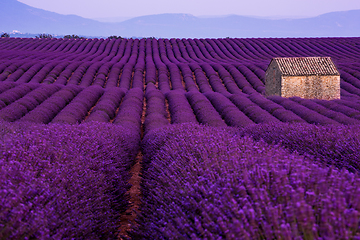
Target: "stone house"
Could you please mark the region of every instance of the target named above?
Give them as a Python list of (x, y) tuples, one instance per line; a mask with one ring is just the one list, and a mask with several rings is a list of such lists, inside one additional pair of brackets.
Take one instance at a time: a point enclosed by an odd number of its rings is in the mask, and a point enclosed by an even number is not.
[(266, 71), (265, 87), (267, 96), (276, 95), (283, 97), (290, 97), (297, 96), (303, 98), (312, 99), (312, 98), (328, 100), (335, 99), (340, 99), (340, 74), (330, 57), (296, 57), (282, 58), (273, 58), (270, 63)]

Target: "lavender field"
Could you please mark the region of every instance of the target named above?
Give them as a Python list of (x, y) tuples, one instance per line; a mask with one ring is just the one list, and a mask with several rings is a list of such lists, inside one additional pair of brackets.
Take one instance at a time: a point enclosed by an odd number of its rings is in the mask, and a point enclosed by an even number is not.
[[(0, 167), (0, 239), (290, 239), (360, 239), (360, 38), (166, 39), (40, 39), (0, 38)], [(331, 56), (341, 75), (341, 99), (328, 101), (314, 99), (265, 97), (265, 70), (273, 57), (307, 57), (311, 56)], [(141, 196), (135, 219), (128, 223), (118, 220), (134, 209), (130, 182), (135, 164), (140, 164)], [(131, 226), (124, 235), (120, 230), (127, 224)]]

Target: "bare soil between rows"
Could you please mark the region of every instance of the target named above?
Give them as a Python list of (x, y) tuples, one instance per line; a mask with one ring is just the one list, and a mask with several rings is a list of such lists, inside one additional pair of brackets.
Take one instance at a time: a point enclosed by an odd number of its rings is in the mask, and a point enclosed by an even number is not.
[(127, 193), (131, 196), (129, 201), (131, 206), (125, 213), (121, 215), (119, 223), (120, 225), (118, 235), (118, 239), (120, 240), (129, 238), (128, 232), (131, 231), (136, 224), (135, 220), (137, 216), (141, 202), (141, 196), (142, 198), (140, 186), (141, 178), (140, 174), (141, 170), (141, 165), (143, 156), (141, 152), (139, 152), (135, 159), (135, 165), (131, 168), (130, 173), (132, 176), (129, 181), (132, 186)]

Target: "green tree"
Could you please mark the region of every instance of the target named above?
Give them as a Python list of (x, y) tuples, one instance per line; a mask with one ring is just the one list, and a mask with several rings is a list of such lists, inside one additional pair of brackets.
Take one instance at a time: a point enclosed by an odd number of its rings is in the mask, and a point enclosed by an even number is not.
[(40, 34), (35, 37), (37, 38), (52, 38), (54, 37), (50, 34), (48, 34), (42, 33), (44, 34)]
[(66, 35), (62, 38), (67, 39), (84, 39), (84, 37), (80, 37), (77, 35), (71, 34), (73, 35)]
[(9, 38), (11, 36), (7, 33), (3, 33), (2, 35), (1, 33), (1, 38)]
[(110, 36), (109, 35), (108, 39), (123, 39), (123, 37), (114, 35)]

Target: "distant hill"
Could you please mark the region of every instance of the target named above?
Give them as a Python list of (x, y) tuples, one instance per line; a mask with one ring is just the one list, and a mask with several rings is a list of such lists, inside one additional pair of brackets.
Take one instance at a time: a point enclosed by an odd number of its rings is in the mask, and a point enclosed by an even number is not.
[(225, 17), (199, 18), (189, 14), (163, 14), (143, 16), (134, 18), (118, 23), (108, 23), (84, 18), (74, 15), (64, 15), (31, 7), (15, 0), (1, 0), (0, 5), (0, 32), (11, 32), (15, 30), (25, 33), (46, 33), (59, 35), (74, 34), (85, 36), (104, 37), (112, 35), (127, 37), (138, 36), (136, 37), (191, 38), (215, 38), (236, 37), (240, 38), (257, 37), (322, 37), (327, 36), (348, 37), (352, 36), (356, 37), (360, 37), (360, 10), (327, 13), (313, 18), (293, 19), (281, 19), (275, 20), (234, 15)]
[[(64, 15), (32, 7), (15, 0), (0, 0), (0, 31), (9, 32), (16, 30), (25, 33), (37, 33), (62, 34), (78, 34), (90, 36), (96, 36), (107, 35), (108, 24), (104, 24), (94, 20), (84, 18), (74, 15)], [(113, 28), (109, 27), (109, 32), (113, 31)]]
[(165, 14), (137, 17), (120, 23), (123, 28), (123, 33), (133, 35), (168, 37), (214, 38), (235, 37), (322, 37), (327, 36), (360, 37), (360, 10), (351, 10), (353, 11), (335, 12), (326, 14), (311, 18), (297, 19), (286, 19), (274, 20), (240, 16), (235, 15), (218, 18), (200, 18), (187, 14)]

